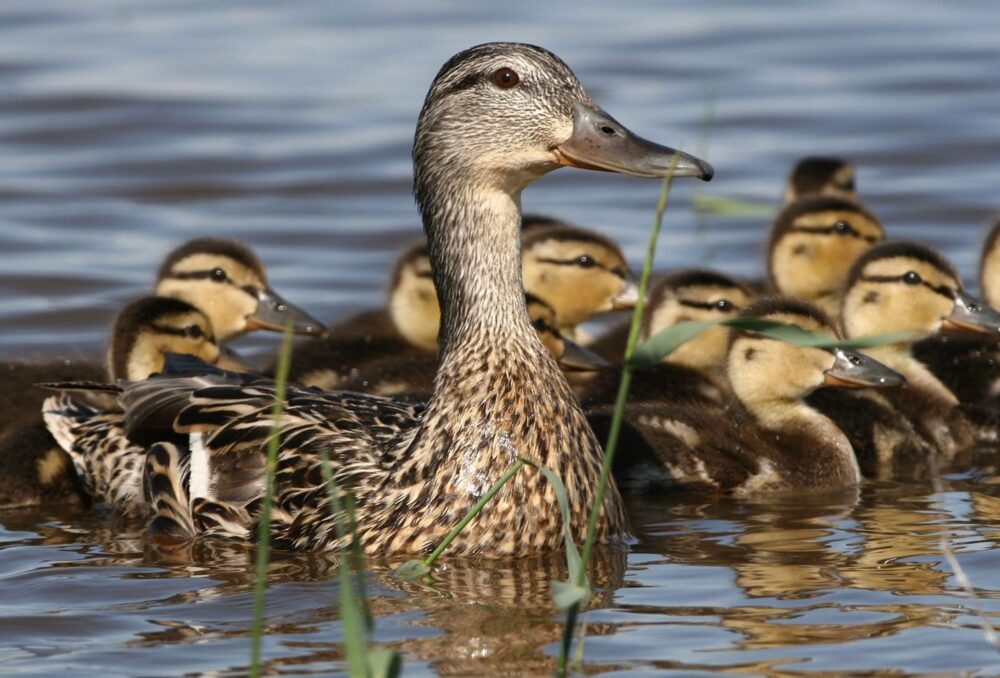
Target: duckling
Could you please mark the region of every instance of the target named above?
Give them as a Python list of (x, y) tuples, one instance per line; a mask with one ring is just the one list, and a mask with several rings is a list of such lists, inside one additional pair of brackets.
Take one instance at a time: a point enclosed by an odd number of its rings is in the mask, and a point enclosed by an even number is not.
[(851, 267), (855, 260), (874, 245), (884, 240), (884, 232), (881, 224), (873, 214), (856, 202), (829, 196), (814, 196), (803, 198), (785, 207), (776, 217), (772, 227), (768, 255), (768, 275), (771, 288), (782, 295), (800, 298), (816, 303), (832, 317), (840, 312), (841, 294)]
[(783, 206), (789, 205), (804, 197), (821, 195), (835, 197), (855, 203), (858, 199), (856, 191), (856, 173), (853, 164), (845, 160), (833, 157), (812, 156), (799, 159), (788, 178), (784, 194)]
[[(980, 408), (980, 412), (996, 409), (1000, 403), (1000, 343), (986, 335), (972, 336), (945, 331), (915, 344), (913, 350), (915, 357), (924, 364), (954, 393), (961, 403)], [(1000, 308), (1000, 231), (1000, 220), (997, 221), (988, 234), (984, 244), (979, 270), (980, 288), (985, 301), (992, 309)]]
[[(439, 364), (436, 355), (420, 355), (401, 360), (377, 362), (367, 368), (357, 369), (357, 375), (343, 382), (340, 386), (343, 390), (362, 392), (385, 396), (404, 396), (412, 401), (422, 402), (428, 400), (433, 390), (433, 382)], [(526, 294), (528, 315), (544, 346), (565, 372), (584, 372), (597, 370), (607, 366), (607, 362), (585, 347), (563, 337), (557, 326), (555, 312), (547, 303), (532, 295)]]
[[(685, 321), (712, 321), (734, 316), (745, 308), (755, 297), (745, 284), (723, 273), (708, 269), (685, 269), (668, 274), (659, 279), (649, 292), (640, 330), (639, 343), (643, 342), (674, 324)], [(686, 366), (710, 374), (718, 373), (724, 364), (729, 332), (721, 326), (703, 332), (668, 356), (664, 361)], [(621, 363), (631, 323), (630, 319), (616, 326), (589, 345), (592, 350), (613, 363)]]
[(608, 238), (584, 229), (563, 225), (543, 225), (539, 224), (524, 233), (522, 240), (522, 274), (526, 291), (549, 304), (560, 322), (559, 332), (571, 339), (580, 339), (577, 326), (598, 314), (618, 310), (627, 310), (634, 307), (639, 290), (631, 278), (627, 262), (619, 246)]
[[(309, 342), (292, 354), (290, 381), (325, 389), (335, 388), (383, 394), (390, 392), (426, 393), (435, 366), (440, 312), (426, 244), (410, 248), (401, 256), (394, 270), (386, 310), (362, 313), (331, 329), (331, 338)], [(526, 292), (550, 305), (561, 324), (559, 332), (566, 339), (576, 338), (578, 324), (598, 314), (613, 310), (632, 308), (638, 290), (629, 278), (627, 264), (619, 247), (609, 239), (587, 230), (567, 225), (552, 218), (535, 215), (529, 218), (530, 231), (522, 238), (522, 269)], [(401, 375), (398, 379), (391, 378), (394, 371)]]
[[(0, 464), (4, 470), (0, 484), (0, 506), (8, 507), (44, 504), (85, 504), (89, 497), (101, 497), (108, 486), (108, 473), (123, 473), (122, 480), (138, 481), (141, 465), (122, 468), (113, 464), (105, 464), (104, 456), (94, 455), (87, 458), (91, 464), (100, 464), (100, 468), (82, 469), (83, 458), (72, 450), (63, 451), (48, 433), (39, 413), (38, 421), (14, 428), (0, 439)], [(113, 380), (123, 379), (138, 380), (160, 371), (166, 352), (191, 354), (213, 364), (219, 360), (221, 353), (210, 323), (205, 314), (182, 300), (162, 297), (144, 297), (126, 306), (115, 319), (108, 355), (108, 377)], [(110, 421), (115, 423), (121, 418), (112, 414)], [(49, 379), (58, 378), (55, 372), (45, 376)], [(79, 380), (74, 371), (69, 379)], [(104, 375), (99, 373), (94, 380), (104, 379)]]
[[(289, 388), (280, 420), (278, 467), (271, 535), (276, 548), (331, 550), (347, 544), (336, 533), (321, 472), (321, 457), (330, 459), (339, 486), (351, 488), (356, 497), (359, 544), (367, 553), (396, 554), (427, 552), (519, 456), (559, 472), (567, 488), (572, 539), (584, 539), (603, 454), (556, 363), (542, 345), (527, 316), (519, 252), (520, 192), (539, 176), (564, 165), (651, 177), (668, 175), (712, 178), (712, 168), (697, 158), (642, 140), (596, 106), (563, 61), (544, 49), (524, 44), (492, 43), (471, 48), (451, 58), (436, 76), (419, 117), (413, 152), (415, 192), (429, 242), (433, 273), (441, 304), (441, 363), (432, 396), (424, 408), (371, 396)], [(275, 391), (264, 381), (245, 386), (223, 374), (195, 378), (167, 377), (125, 384), (121, 397), (132, 432), (143, 432), (146, 412), (162, 416), (179, 408), (174, 428), (192, 442), (190, 493), (168, 479), (180, 477), (180, 452), (169, 443), (156, 443), (146, 457), (161, 524), (172, 519), (179, 532), (248, 538), (253, 534)], [(512, 477), (448, 548), (456, 556), (515, 557), (560, 549), (564, 533), (555, 492), (530, 468)], [(619, 540), (626, 529), (620, 496), (612, 483), (605, 498), (597, 532), (601, 541)], [(49, 427), (57, 429), (66, 415), (48, 412)]]
[[(842, 324), (848, 337), (858, 337), (889, 332), (910, 331), (926, 335), (946, 330), (965, 332), (1000, 338), (1000, 314), (988, 308), (963, 291), (960, 279), (953, 267), (939, 254), (920, 244), (901, 242), (882, 244), (868, 251), (855, 264), (850, 274), (842, 314)], [(868, 349), (864, 352), (903, 374), (907, 381), (907, 388), (885, 394), (893, 407), (909, 421), (920, 435), (932, 444), (938, 455), (947, 460), (976, 441), (977, 433), (972, 422), (959, 406), (959, 399), (912, 353), (913, 339)]]
[[(159, 268), (154, 289), (155, 296), (178, 298), (196, 306), (208, 316), (222, 344), (254, 329), (282, 330), (286, 323), (291, 323), (294, 333), (314, 335), (322, 327), (316, 319), (286, 301), (269, 286), (263, 264), (249, 248), (235, 241), (198, 237), (183, 244), (168, 254)], [(0, 436), (16, 427), (41, 423), (40, 406), (51, 393), (31, 386), (39, 382), (97, 381), (105, 377), (105, 366), (92, 359), (58, 360), (35, 363), (12, 362), (0, 366)], [(238, 370), (246, 368), (246, 363), (226, 349), (219, 364)], [(108, 405), (99, 400), (96, 405)]]
[[(627, 437), (619, 443), (622, 457), (616, 460), (616, 477), (624, 487), (666, 486), (731, 493), (740, 496), (779, 490), (806, 489), (835, 489), (860, 482), (861, 475), (853, 449), (844, 433), (832, 421), (805, 403), (808, 395), (825, 384), (842, 387), (884, 387), (901, 383), (901, 376), (877, 362), (852, 351), (799, 347), (749, 332), (732, 330), (727, 353), (727, 374), (733, 393), (722, 403), (710, 405), (681, 398), (633, 407), (628, 411)], [(775, 298), (754, 302), (740, 316), (777, 320), (836, 338), (834, 323), (817, 306), (798, 300)]]

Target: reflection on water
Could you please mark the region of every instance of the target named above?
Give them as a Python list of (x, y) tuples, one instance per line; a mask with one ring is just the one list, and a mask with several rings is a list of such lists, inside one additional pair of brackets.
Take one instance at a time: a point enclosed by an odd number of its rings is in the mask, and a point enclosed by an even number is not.
[[(783, 176), (796, 158), (809, 153), (843, 154), (859, 167), (859, 189), (894, 237), (914, 237), (940, 247), (972, 279), (979, 241), (997, 204), (1000, 173), (996, 94), (1000, 81), (996, 2), (907, 1), (634, 3), (507, 3), (372, 3), (346, 12), (331, 2), (49, 1), (7, 0), (0, 5), (0, 357), (99, 356), (110, 314), (148, 286), (161, 255), (185, 238), (205, 234), (239, 237), (258, 249), (282, 293), (321, 317), (334, 318), (378, 302), (395, 252), (420, 232), (410, 192), (409, 150), (415, 118), (432, 75), (450, 54), (479, 41), (516, 38), (548, 46), (569, 61), (595, 98), (643, 135), (695, 151), (709, 100), (716, 113), (705, 153), (718, 171), (703, 193), (777, 202)], [(586, 645), (588, 671), (769, 674), (1000, 673), (1000, 657), (985, 644), (970, 606), (940, 554), (939, 537), (949, 536), (991, 619), (1000, 614), (1000, 482), (992, 450), (985, 450), (972, 472), (950, 477), (940, 498), (922, 484), (868, 483), (856, 493), (737, 502), (706, 498), (635, 497), (630, 506), (635, 542), (627, 553), (601, 553)], [(244, 674), (249, 654), (252, 552), (230, 545), (200, 544), (190, 552), (153, 551), (134, 526), (88, 510), (0, 513), (0, 659), (6, 675)], [(400, 582), (389, 574), (392, 563), (371, 564), (377, 641), (404, 650), (409, 673), (543, 673), (551, 669), (561, 625), (549, 601), (548, 582), (566, 576), (560, 557), (513, 563), (443, 563), (430, 586)], [(264, 656), (273, 673), (327, 674), (343, 668), (335, 562), (312, 556), (281, 556), (272, 565)], [(600, 228), (621, 240), (633, 264), (639, 261), (658, 189), (635, 179), (565, 171), (544, 179), (524, 194), (524, 208)], [(691, 214), (691, 185), (675, 187), (658, 261), (665, 267), (704, 261), (738, 274), (760, 277), (763, 216)], [(274, 339), (254, 338), (244, 348), (270, 353)]]

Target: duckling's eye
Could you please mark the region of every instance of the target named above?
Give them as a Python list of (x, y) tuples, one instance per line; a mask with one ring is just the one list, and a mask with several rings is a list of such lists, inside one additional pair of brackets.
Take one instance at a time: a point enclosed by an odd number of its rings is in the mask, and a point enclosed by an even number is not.
[(584, 268), (591, 268), (597, 265), (597, 263), (589, 254), (585, 254), (580, 256), (577, 260), (578, 265)]
[(731, 311), (734, 307), (732, 302), (727, 299), (721, 299), (716, 302), (716, 306), (718, 310), (725, 312)]
[(914, 285), (919, 284), (923, 281), (921, 277), (916, 271), (909, 271), (902, 276), (902, 280), (909, 285)]
[(194, 324), (194, 325), (187, 326), (184, 330), (185, 334), (190, 338), (195, 339), (202, 339), (205, 335), (203, 329), (198, 325)]
[(223, 282), (227, 280), (227, 275), (225, 271), (221, 268), (216, 268), (212, 270), (211, 275), (212, 280), (216, 282)]
[(519, 83), (519, 75), (509, 67), (503, 67), (494, 72), (492, 79), (495, 85), (503, 89), (509, 89), (515, 86)]
[(839, 234), (848, 234), (853, 231), (852, 227), (847, 222), (843, 221), (838, 221), (834, 226), (835, 231)]

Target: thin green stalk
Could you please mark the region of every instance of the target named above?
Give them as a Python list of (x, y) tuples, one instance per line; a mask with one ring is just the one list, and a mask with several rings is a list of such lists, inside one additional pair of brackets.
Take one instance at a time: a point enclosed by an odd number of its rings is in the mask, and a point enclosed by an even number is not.
[(264, 632), (264, 613), (265, 595), (268, 573), (270, 538), (270, 520), (274, 489), (279, 441), (280, 422), (285, 396), (290, 363), (292, 340), (290, 323), (285, 329), (279, 354), (275, 378), (275, 400), (272, 410), (272, 425), (268, 442), (265, 487), (264, 497), (262, 503), (256, 559), (256, 577), (254, 595), (254, 616), (252, 630), (252, 639), (250, 673), (253, 678), (257, 678), (260, 674), (261, 645)]
[[(604, 460), (595, 498), (591, 510), (586, 538), (582, 552), (582, 566), (577, 576), (576, 584), (581, 587), (585, 585), (589, 562), (595, 545), (597, 529), (607, 487), (610, 481), (612, 466), (622, 423), (633, 369), (629, 361), (637, 345), (645, 302), (652, 271), (657, 243), (672, 183), (673, 174), (678, 158), (675, 154), (668, 175), (664, 180), (659, 198), (640, 281), (638, 298), (633, 314), (625, 354), (625, 359), (606, 446)], [(568, 610), (556, 673), (559, 677), (567, 674), (568, 659), (575, 631), (580, 604), (576, 602)]]

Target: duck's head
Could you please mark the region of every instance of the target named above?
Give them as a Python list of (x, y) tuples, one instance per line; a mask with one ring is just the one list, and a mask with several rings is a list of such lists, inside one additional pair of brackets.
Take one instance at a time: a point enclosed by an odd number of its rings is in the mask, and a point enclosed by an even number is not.
[(447, 61), (435, 77), (420, 113), (413, 150), (417, 199), (425, 213), (434, 206), (427, 192), (432, 185), (448, 185), (450, 177), (485, 194), (495, 190), (514, 196), (538, 177), (563, 165), (650, 177), (666, 177), (675, 154), (674, 176), (694, 176), (709, 180), (714, 170), (701, 160), (638, 137), (593, 102), (568, 66), (554, 54), (540, 47), (516, 43), (487, 43), (462, 51)]
[[(769, 406), (801, 400), (821, 386), (853, 387), (889, 387), (905, 383), (902, 376), (878, 362), (858, 352), (844, 349), (827, 349), (799, 346), (746, 331), (733, 330), (728, 353), (727, 372), (735, 394), (756, 412), (765, 416)], [(815, 305), (797, 299), (772, 298), (759, 301), (749, 306), (741, 315), (750, 318), (760, 318), (795, 325), (809, 331), (837, 338), (839, 334), (829, 316)]]
[(297, 307), (287, 302), (269, 286), (264, 266), (251, 250), (238, 242), (212, 238), (198, 238), (184, 244), (169, 254), (160, 268), (154, 292), (158, 296), (177, 298), (198, 306), (210, 319), (216, 329), (218, 341), (225, 343), (246, 332), (259, 329), (281, 331), (290, 323), (295, 334), (320, 335), (325, 333), (325, 325)]
[(559, 364), (564, 371), (594, 371), (610, 365), (605, 359), (578, 343), (564, 337), (558, 327), (557, 313), (547, 302), (527, 292), (525, 297), (529, 317), (534, 328), (546, 349)]
[(1000, 309), (1000, 218), (998, 218), (989, 233), (984, 244), (980, 266), (980, 287), (982, 296), (988, 305), (995, 309)]
[(166, 353), (193, 355), (213, 365), (220, 359), (220, 347), (208, 317), (198, 309), (184, 301), (175, 298), (149, 296), (130, 303), (118, 315), (114, 321), (108, 353), (109, 372), (112, 379), (142, 380), (162, 370)]
[(436, 351), (440, 320), (440, 309), (431, 269), (431, 264), (426, 244), (421, 243), (408, 248), (397, 261), (390, 286), (388, 305), (389, 312), (396, 329), (409, 343), (429, 351)]
[[(753, 294), (745, 285), (727, 275), (707, 269), (690, 269), (672, 273), (664, 277), (650, 291), (641, 331), (640, 339), (645, 340), (680, 322), (691, 321), (716, 321), (738, 315), (753, 301)], [(725, 363), (729, 334), (727, 328), (719, 326), (707, 329), (668, 356), (667, 361), (685, 365), (700, 370), (717, 369)]]
[(628, 265), (619, 246), (609, 239), (588, 230), (564, 225), (534, 227), (524, 234), (522, 241), (522, 274), (525, 290), (552, 306), (563, 328), (572, 328), (600, 313), (633, 308), (638, 297), (638, 290), (630, 275)]
[(870, 250), (855, 263), (850, 275), (842, 313), (842, 320), (846, 335), (854, 337), (889, 332), (906, 331), (929, 334), (944, 330), (992, 334), (1000, 334), (1000, 315), (963, 291), (960, 278), (955, 270), (940, 254), (925, 246), (915, 243), (895, 242), (883, 244)]
[(802, 199), (786, 207), (778, 214), (772, 227), (768, 259), (768, 272), (771, 285), (782, 295), (800, 298), (816, 303), (829, 314), (838, 314), (843, 289), (852, 265), (863, 253), (884, 239), (884, 231), (878, 219), (859, 204), (834, 197), (816, 196)]
[(788, 178), (786, 185), (783, 204), (787, 205), (807, 196), (831, 196), (850, 201), (857, 201), (856, 174), (853, 164), (840, 158), (812, 156), (803, 158), (797, 162)]

